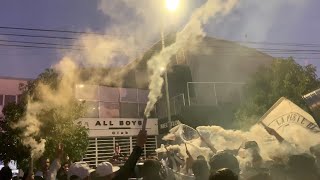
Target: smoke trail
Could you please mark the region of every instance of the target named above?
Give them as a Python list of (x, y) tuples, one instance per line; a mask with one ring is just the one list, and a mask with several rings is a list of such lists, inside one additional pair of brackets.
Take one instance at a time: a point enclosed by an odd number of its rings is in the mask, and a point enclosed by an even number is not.
[(18, 128), (23, 129), (23, 133), (21, 136), (22, 142), (26, 147), (30, 147), (31, 151), (31, 156), (35, 159), (37, 159), (43, 154), (44, 150), (45, 142), (47, 142), (43, 139), (41, 139), (38, 142), (35, 138), (39, 133), (41, 125), (41, 122), (37, 119), (36, 114), (37, 113), (38, 113), (41, 106), (41, 104), (39, 103), (30, 103), (30, 98), (28, 101), (26, 112), (27, 110), (26, 116), (16, 124), (11, 125), (14, 128)]
[(167, 67), (170, 62), (171, 57), (176, 54), (179, 50), (187, 45), (191, 45), (199, 41), (199, 37), (204, 37), (205, 33), (202, 26), (207, 22), (210, 17), (213, 17), (219, 14), (223, 15), (227, 14), (230, 10), (236, 6), (238, 0), (230, 0), (226, 1), (214, 0), (208, 0), (205, 4), (200, 7), (192, 14), (190, 19), (181, 32), (177, 33), (176, 42), (165, 48), (158, 54), (152, 57), (148, 62), (148, 68), (151, 72), (150, 82), (149, 86), (150, 92), (148, 97), (149, 99), (145, 111), (145, 115), (149, 116), (151, 111), (154, 107), (157, 100), (161, 95), (161, 89), (163, 84), (163, 80), (162, 76), (163, 72)]

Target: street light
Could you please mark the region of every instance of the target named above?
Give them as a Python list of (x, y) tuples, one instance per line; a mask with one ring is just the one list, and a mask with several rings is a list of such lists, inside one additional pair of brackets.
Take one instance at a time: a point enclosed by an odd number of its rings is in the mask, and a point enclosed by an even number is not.
[(166, 6), (169, 11), (175, 11), (177, 9), (180, 2), (180, 0), (166, 0)]
[[(161, 70), (162, 71), (164, 71), (164, 73), (165, 87), (166, 95), (167, 109), (168, 121), (168, 125), (169, 131), (172, 128), (171, 115), (170, 101), (168, 85), (168, 77), (166, 69), (163, 66)], [(178, 7), (180, 0), (166, 0), (166, 8), (170, 11), (175, 11)], [(162, 47), (162, 51), (165, 47), (164, 33), (164, 29), (162, 26), (161, 33), (161, 37)], [(164, 27), (164, 23), (162, 23), (163, 25)]]

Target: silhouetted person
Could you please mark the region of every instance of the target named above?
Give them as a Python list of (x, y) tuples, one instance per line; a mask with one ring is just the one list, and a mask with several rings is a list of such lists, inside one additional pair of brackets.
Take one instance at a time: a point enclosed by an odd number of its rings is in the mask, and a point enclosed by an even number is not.
[(0, 171), (0, 180), (10, 180), (12, 177), (12, 171), (9, 166), (9, 160), (4, 160), (4, 166)]
[(269, 174), (265, 173), (260, 173), (258, 174), (253, 176), (247, 179), (250, 180), (272, 180), (271, 176)]
[(242, 170), (241, 174), (241, 178), (247, 179), (248, 178), (261, 172), (263, 172), (267, 170), (262, 166), (263, 164), (263, 160), (260, 154), (260, 149), (256, 141), (248, 141), (244, 143), (242, 149), (240, 149), (240, 151), (242, 150), (243, 154), (239, 157), (244, 156), (241, 158), (250, 159), (245, 165), (245, 166)]
[(159, 161), (153, 160), (146, 160), (143, 165), (142, 170), (142, 174), (143, 180), (162, 180), (165, 178), (161, 176), (163, 172), (162, 173), (163, 169), (161, 167), (161, 163)]
[(205, 157), (203, 155), (199, 155), (198, 157), (197, 155), (197, 160), (205, 160)]
[(211, 174), (216, 172), (218, 170), (225, 168), (227, 168), (231, 170), (237, 175), (239, 175), (240, 172), (239, 163), (235, 156), (230, 153), (223, 151), (221, 152), (219, 152), (211, 157), (209, 164), (210, 166), (210, 170)]
[(57, 173), (57, 177), (55, 177), (59, 180), (66, 180), (68, 179), (68, 175), (69, 165), (68, 163), (64, 163), (58, 171)]
[(221, 169), (210, 175), (209, 180), (238, 180), (238, 176), (232, 171), (230, 169), (224, 168), (222, 169)]
[(208, 179), (209, 175), (209, 168), (207, 162), (204, 160), (195, 160), (192, 165), (192, 170), (195, 177), (195, 180), (199, 180)]
[(22, 178), (22, 180), (34, 180), (34, 174), (35, 173), (31, 172), (33, 174), (29, 174), (30, 172), (28, 167), (24, 172), (24, 174)]
[(289, 158), (289, 160), (287, 166), (288, 167), (287, 174), (287, 180), (312, 180), (319, 180), (320, 178), (317, 172), (317, 169), (314, 157), (308, 154), (299, 154), (297, 155), (291, 155)]

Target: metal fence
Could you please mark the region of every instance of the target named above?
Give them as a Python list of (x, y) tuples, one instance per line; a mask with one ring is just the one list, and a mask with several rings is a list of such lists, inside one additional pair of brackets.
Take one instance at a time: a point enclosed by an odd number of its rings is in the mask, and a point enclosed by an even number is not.
[[(88, 145), (87, 151), (84, 157), (83, 156), (83, 161), (87, 162), (92, 167), (96, 166), (100, 163), (107, 161), (109, 161), (113, 156), (114, 151), (115, 143), (119, 144), (121, 148), (121, 152), (126, 155), (129, 156), (133, 149), (136, 143), (136, 138), (135, 136), (132, 136), (128, 137), (106, 137), (90, 138), (89, 141), (89, 147)], [(157, 148), (157, 137), (155, 136), (148, 136), (147, 141), (144, 147), (144, 152), (141, 156), (145, 158), (149, 154), (154, 153), (156, 148)]]
[[(186, 104), (185, 96), (184, 94), (180, 94), (170, 98), (170, 106), (171, 114), (172, 116), (180, 114), (183, 108)], [(159, 100), (157, 104), (157, 114), (159, 119), (167, 117), (167, 103), (165, 98), (163, 98)]]
[(242, 90), (245, 83), (239, 82), (188, 82), (187, 85), (188, 104), (189, 106), (194, 105), (218, 105), (221, 103), (241, 103), (243, 100), (243, 94)]

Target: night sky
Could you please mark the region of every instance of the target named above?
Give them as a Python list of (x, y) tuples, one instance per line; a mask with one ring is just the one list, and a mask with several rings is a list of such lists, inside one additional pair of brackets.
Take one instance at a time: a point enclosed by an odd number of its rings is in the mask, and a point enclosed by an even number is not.
[[(227, 39), (229, 40), (263, 42), (290, 43), (297, 43), (293, 46), (275, 45), (267, 45), (248, 44), (253, 47), (258, 47), (297, 50), (317, 50), (320, 46), (320, 25), (319, 21), (320, 17), (320, 12), (318, 9), (320, 6), (320, 0), (279, 0), (268, 0), (267, 2), (252, 0), (243, 0), (227, 17), (211, 19), (205, 27), (206, 32), (209, 36)], [(0, 26), (20, 27), (79, 31), (92, 31), (100, 33), (108, 32), (108, 28), (116, 26), (109, 16), (104, 13), (98, 8), (100, 1), (96, 0), (85, 1), (73, 0), (58, 0), (50, 1), (36, 0), (30, 1), (10, 0), (0, 2)], [(61, 52), (54, 49), (42, 49), (11, 47), (1, 46), (1, 44), (16, 44), (18, 43), (1, 42), (1, 40), (20, 41), (33, 41), (49, 43), (72, 44), (72, 40), (62, 40), (37, 38), (19, 37), (0, 35), (0, 76), (6, 76), (32, 78), (36, 77), (40, 72), (56, 63), (62, 56)], [(272, 54), (281, 57), (294, 56), (302, 64), (311, 63), (317, 66), (320, 66), (320, 58), (317, 51), (297, 52), (294, 50), (292, 54), (279, 52)], [(16, 30), (0, 29), (0, 33), (43, 35), (75, 37), (78, 35), (67, 33), (39, 32)], [(204, 0), (199, 0), (199, 2), (189, 4), (185, 19), (179, 23), (183, 24), (192, 10), (201, 4)], [(124, 15), (128, 21), (137, 19), (129, 13)], [(122, 16), (128, 9), (124, 8), (118, 11)], [(314, 44), (311, 48), (300, 44)], [(181, 3), (189, 3), (185, 0)], [(109, 3), (113, 2), (105, 0)]]

